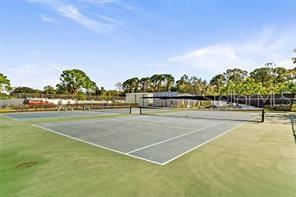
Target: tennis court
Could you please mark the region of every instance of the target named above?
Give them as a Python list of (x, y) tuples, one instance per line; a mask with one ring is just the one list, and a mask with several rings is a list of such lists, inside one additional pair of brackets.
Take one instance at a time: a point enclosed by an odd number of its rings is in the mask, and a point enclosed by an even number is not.
[[(167, 116), (131, 115), (131, 116), (112, 118), (103, 118), (92, 120), (87, 120), (71, 122), (48, 123), (44, 123), (33, 125), (51, 132), (83, 142), (116, 152), (122, 154), (140, 159), (162, 165), (166, 164), (204, 144), (205, 144), (239, 126), (247, 121), (239, 121), (212, 119), (199, 119), (172, 117)], [(238, 113), (236, 119), (239, 119), (246, 116), (245, 112), (240, 118)], [(223, 112), (218, 115), (226, 116)]]
[(165, 116), (186, 118), (209, 119), (221, 120), (238, 121), (245, 121), (264, 122), (264, 110), (259, 108), (245, 109), (212, 109), (208, 109), (180, 108), (176, 108), (154, 107), (140, 107), (140, 114), (142, 115)]
[(87, 111), (83, 111), (79, 110), (75, 111), (56, 111), (36, 112), (26, 112), (10, 113), (3, 115), (5, 116), (12, 119), (17, 120), (31, 120), (45, 118), (51, 118), (70, 117), (87, 117), (105, 115), (109, 113), (110, 114), (129, 114), (130, 112), (130, 108), (121, 108), (117, 109), (111, 108), (113, 109), (98, 109)]

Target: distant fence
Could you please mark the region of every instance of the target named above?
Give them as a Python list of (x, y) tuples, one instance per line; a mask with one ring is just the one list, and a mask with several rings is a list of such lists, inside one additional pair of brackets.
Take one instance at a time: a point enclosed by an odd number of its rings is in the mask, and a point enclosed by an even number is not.
[[(231, 106), (237, 105), (257, 107), (260, 108), (267, 108), (271, 110), (278, 111), (294, 111), (295, 100), (295, 94), (286, 94), (282, 94), (252, 95), (193, 95), (161, 96), (144, 96), (140, 99), (144, 100), (140, 103), (147, 104), (157, 106), (162, 106), (166, 107), (171, 106), (195, 106), (202, 101), (209, 101), (215, 103), (221, 103), (228, 104)], [(152, 102), (148, 102), (149, 99)]]
[(74, 95), (56, 94), (30, 93), (16, 93), (10, 95), (10, 99), (6, 99), (0, 100), (1, 113), (19, 111), (38, 111), (61, 110), (67, 110), (68, 108), (74, 110), (90, 108), (93, 109), (100, 108), (108, 106), (108, 107), (113, 106), (111, 107), (125, 106), (123, 107), (130, 106), (136, 107), (139, 105), (132, 103), (127, 103), (125, 96), (107, 96), (85, 95), (80, 95), (72, 96)]
[(25, 99), (8, 99), (4, 100), (0, 100), (0, 106), (1, 108), (13, 106), (15, 107), (16, 106), (22, 106), (24, 103)]
[(49, 94), (35, 93), (31, 94), (25, 93), (20, 93), (16, 94), (12, 94), (9, 99), (0, 100), (0, 108), (4, 109), (13, 109), (11, 110), (17, 109), (24, 110), (33, 108), (34, 109), (50, 109), (54, 108), (58, 106), (69, 105), (107, 105), (126, 104), (125, 97), (98, 96), (88, 95), (82, 95), (75, 96), (59, 94)]
[(105, 100), (114, 100), (123, 101), (125, 100), (125, 96), (106, 96), (88, 95), (75, 95), (75, 96), (67, 94), (52, 94), (34, 93), (14, 93), (10, 95), (14, 98), (22, 99), (29, 98), (39, 98), (58, 99), (68, 99), (87, 100), (98, 100), (96, 101)]

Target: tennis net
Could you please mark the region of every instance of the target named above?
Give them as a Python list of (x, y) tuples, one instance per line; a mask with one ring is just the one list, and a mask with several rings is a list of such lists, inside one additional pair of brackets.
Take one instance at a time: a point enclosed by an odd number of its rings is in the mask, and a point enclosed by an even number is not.
[(140, 107), (140, 114), (143, 115), (165, 116), (168, 117), (183, 117), (187, 118), (208, 119), (220, 120), (241, 121), (245, 121), (264, 122), (264, 109), (259, 109), (255, 108), (249, 109), (221, 109), (217, 108), (205, 109), (183, 108), (176, 108), (154, 107)]
[(95, 112), (113, 113), (120, 114), (131, 114), (131, 106), (101, 106), (97, 107), (85, 108), (87, 110)]

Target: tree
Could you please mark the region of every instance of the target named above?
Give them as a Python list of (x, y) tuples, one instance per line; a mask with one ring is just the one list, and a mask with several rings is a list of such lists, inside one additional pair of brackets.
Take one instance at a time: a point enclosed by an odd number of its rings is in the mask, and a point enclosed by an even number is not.
[(252, 95), (266, 92), (266, 90), (262, 85), (261, 83), (257, 83), (253, 78), (249, 77), (245, 80), (245, 82), (236, 86), (236, 91), (238, 94), (245, 95)]
[(144, 77), (140, 79), (139, 82), (139, 86), (141, 87), (139, 87), (141, 91), (141, 92), (145, 92), (148, 91), (149, 87), (150, 89), (151, 84), (150, 77)]
[(284, 92), (285, 93), (296, 93), (296, 83), (292, 82), (284, 82), (286, 83), (281, 83), (278, 87), (278, 92), (280, 93)]
[(11, 91), (12, 87), (11, 86), (10, 81), (4, 74), (0, 73), (0, 93), (9, 93), (7, 92)]
[(127, 93), (131, 93), (133, 89), (133, 85), (131, 79), (126, 79), (128, 80), (124, 81), (122, 86), (124, 91)]
[(269, 66), (272, 64), (266, 64), (264, 67), (258, 68), (253, 71), (250, 73), (250, 77), (252, 77), (255, 81), (256, 82), (261, 83), (263, 87), (265, 87), (269, 86), (273, 78), (273, 69)]
[(221, 89), (225, 86), (226, 82), (226, 79), (224, 75), (223, 74), (219, 74), (215, 76), (211, 79), (209, 84), (213, 86), (214, 86), (214, 90), (219, 94), (221, 93)]
[(150, 80), (151, 82), (153, 87), (153, 91), (155, 92), (159, 92), (161, 90), (161, 86), (164, 81), (165, 80), (164, 75), (160, 74), (153, 74), (155, 75), (151, 76)]
[(237, 68), (233, 68), (235, 69), (227, 69), (225, 73), (224, 74), (225, 78), (227, 82), (231, 81), (235, 83), (242, 83), (246, 78), (248, 74), (248, 72), (244, 70)]
[(138, 91), (139, 83), (139, 79), (136, 77), (132, 78), (131, 78), (127, 80), (124, 82), (123, 82), (122, 86), (125, 92), (129, 93), (136, 92)]
[(67, 70), (63, 71), (60, 77), (61, 82), (58, 84), (57, 85), (57, 89), (63, 91), (65, 91), (70, 94), (74, 96), (76, 96), (79, 92), (85, 90), (83, 91), (90, 92), (94, 92), (96, 88), (96, 84), (81, 70), (77, 69), (72, 69), (74, 70)]
[(96, 87), (93, 93), (93, 94), (98, 96), (102, 95), (107, 91), (103, 88), (105, 87), (99, 87), (101, 88), (97, 87)]
[(295, 67), (291, 69), (288, 69), (287, 72), (287, 81), (295, 81), (296, 79), (296, 67)]
[(163, 75), (162, 79), (163, 78), (165, 89), (167, 91), (171, 91), (172, 88), (174, 84), (175, 79), (174, 78), (171, 74), (163, 74), (162, 77)]
[(85, 91), (88, 95), (92, 95), (96, 91), (97, 87), (96, 83), (90, 80), (87, 80), (85, 84), (85, 88), (84, 86)]
[(230, 94), (237, 93), (238, 86), (239, 86), (245, 81), (247, 76), (248, 76), (248, 72), (244, 70), (237, 68), (233, 68), (235, 69), (227, 69), (226, 72), (223, 73), (224, 76), (226, 81), (226, 87), (223, 88), (223, 92), (226, 93)]
[(43, 93), (46, 94), (56, 94), (56, 90), (54, 89), (55, 88), (49, 85), (44, 87), (43, 88)]
[(58, 85), (56, 85), (56, 93), (59, 94), (68, 94), (68, 92), (66, 88), (66, 87)]
[(120, 95), (119, 94), (117, 90), (106, 90), (106, 92), (105, 90), (101, 96), (106, 97), (112, 97)]
[(13, 90), (11, 93), (11, 94), (22, 93), (27, 93), (32, 94), (37, 93), (41, 93), (41, 91), (36, 89), (33, 89), (29, 87), (18, 87), (14, 89)]
[(177, 90), (181, 92), (190, 92), (191, 86), (190, 80), (188, 76), (184, 74), (178, 81), (176, 81)]
[(139, 86), (139, 78), (137, 77), (135, 77), (131, 79), (132, 88), (132, 92), (138, 92)]
[(274, 86), (279, 85), (277, 84), (283, 83), (287, 80), (288, 76), (288, 74), (287, 70), (283, 67), (275, 67), (277, 68), (273, 68), (272, 72), (273, 76), (273, 82)]
[(201, 79), (202, 78), (198, 78), (194, 76), (192, 77), (191, 77), (189, 81), (191, 85), (191, 93), (192, 93), (200, 95), (204, 95), (206, 93), (207, 87), (207, 83), (206, 81)]

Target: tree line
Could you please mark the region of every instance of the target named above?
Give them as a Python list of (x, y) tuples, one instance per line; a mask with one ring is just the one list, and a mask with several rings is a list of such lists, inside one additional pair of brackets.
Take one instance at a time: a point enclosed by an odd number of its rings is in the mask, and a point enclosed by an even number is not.
[[(149, 92), (175, 91), (200, 95), (211, 94), (215, 95), (232, 94), (243, 94), (247, 95), (258, 94), (280, 93), (284, 92), (296, 93), (296, 67), (289, 69), (270, 63), (268, 63), (263, 66), (255, 69), (250, 72), (239, 68), (229, 69), (222, 73), (216, 75), (211, 80), (207, 81), (199, 77), (184, 75), (177, 80), (170, 74), (155, 74), (150, 77), (145, 77), (141, 78), (135, 77), (128, 79), (122, 83), (120, 81), (115, 85), (118, 90), (106, 90), (102, 87), (100, 87), (83, 71), (78, 69), (66, 70), (63, 71), (60, 76), (60, 82), (55, 87), (47, 85), (41, 90), (35, 89), (28, 87), (11, 87), (10, 81), (7, 76), (0, 72), (0, 98), (6, 98), (10, 95), (21, 93), (65, 94), (75, 96), (91, 95), (102, 96), (122, 96), (126, 93)], [(296, 64), (296, 57), (292, 57), (293, 64)]]
[(283, 67), (278, 67), (271, 63), (269, 63), (250, 72), (238, 68), (228, 69), (223, 73), (216, 75), (208, 82), (200, 77), (184, 75), (176, 81), (173, 76), (169, 74), (156, 74), (150, 77), (146, 77), (140, 78), (134, 77), (123, 82), (122, 87), (126, 93), (141, 92), (150, 92), (175, 91), (199, 95), (212, 94), (245, 94), (249, 95), (256, 94), (263, 94), (289, 92), (294, 93), (296, 92), (296, 67), (292, 69), (287, 69)]
[[(281, 93), (285, 92), (296, 93), (296, 67), (289, 69), (270, 63), (266, 63), (265, 65), (255, 69), (250, 72), (239, 68), (229, 69), (222, 73), (218, 74), (208, 81), (196, 76), (189, 76), (185, 74), (177, 80), (170, 74), (156, 74), (149, 77), (145, 77), (141, 78), (135, 77), (128, 79), (122, 83), (117, 84), (125, 93), (148, 92), (175, 91), (200, 95), (211, 94), (215, 95), (236, 94), (249, 95), (258, 94)], [(292, 62), (296, 65), (296, 57), (292, 57)], [(295, 48), (293, 52), (296, 52)]]
[(100, 96), (109, 97), (120, 96), (121, 93), (115, 90), (107, 90), (106, 91), (104, 87), (100, 87), (93, 81), (90, 78), (84, 71), (77, 69), (70, 70), (64, 70), (60, 76), (60, 82), (54, 87), (49, 85), (45, 86), (42, 90), (36, 89), (29, 87), (18, 87), (12, 88), (8, 77), (1, 73), (0, 74), (0, 98), (7, 98), (11, 95), (12, 96), (16, 94), (30, 94), (28, 95), (49, 94), (53, 95), (57, 94), (68, 95), (76, 97), (83, 99), (85, 95), (86, 96)]

